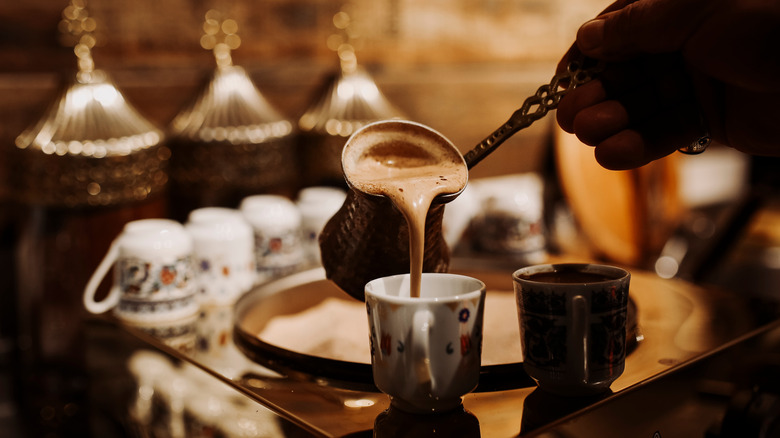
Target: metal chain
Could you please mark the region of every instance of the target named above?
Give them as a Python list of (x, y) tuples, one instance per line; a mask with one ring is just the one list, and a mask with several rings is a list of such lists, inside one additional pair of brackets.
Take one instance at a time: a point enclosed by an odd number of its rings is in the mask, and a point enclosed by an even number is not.
[(513, 113), (509, 120), (483, 140), (475, 147), (464, 155), (468, 168), (471, 168), (482, 160), (507, 139), (520, 130), (529, 126), (535, 121), (542, 118), (551, 110), (557, 108), (561, 98), (571, 90), (589, 81), (598, 73), (603, 70), (603, 64), (588, 59), (571, 61), (564, 72), (554, 75), (549, 84), (540, 86), (534, 94), (528, 97), (520, 108)]

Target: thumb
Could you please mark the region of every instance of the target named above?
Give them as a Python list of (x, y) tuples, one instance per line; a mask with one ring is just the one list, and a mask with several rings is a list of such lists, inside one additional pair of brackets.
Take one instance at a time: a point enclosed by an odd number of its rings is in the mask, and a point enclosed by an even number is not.
[(643, 53), (667, 53), (681, 50), (684, 44), (696, 30), (705, 14), (704, 9), (710, 1), (694, 0), (638, 0), (619, 9), (605, 13), (583, 24), (578, 31), (576, 43), (582, 53), (593, 58), (611, 61), (621, 60)]

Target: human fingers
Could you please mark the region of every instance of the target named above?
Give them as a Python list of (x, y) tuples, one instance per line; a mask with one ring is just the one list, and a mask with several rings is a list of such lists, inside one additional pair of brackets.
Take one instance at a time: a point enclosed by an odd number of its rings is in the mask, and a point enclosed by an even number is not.
[(567, 71), (570, 60), (573, 59), (578, 58), (582, 56), (577, 47), (573, 44), (561, 58), (558, 63), (556, 69), (556, 74), (560, 74)]
[(564, 123), (572, 123), (569, 132), (573, 132), (584, 144), (594, 146), (620, 131), (630, 128), (647, 131), (650, 137), (670, 131), (674, 129), (683, 131), (694, 130), (700, 127), (696, 109), (685, 96), (675, 95), (665, 97), (659, 87), (640, 87), (613, 97), (606, 94), (600, 88), (595, 92), (588, 92), (586, 96), (575, 96), (576, 101), (567, 103), (572, 106), (564, 106)]
[[(582, 53), (577, 46), (576, 40), (562, 57), (557, 66), (556, 73), (560, 73), (565, 71), (571, 58), (582, 58)], [(638, 0), (617, 0), (599, 13), (598, 16), (624, 8), (627, 5)]]
[(650, 162), (645, 159), (645, 142), (640, 133), (634, 130), (622, 130), (595, 146), (594, 155), (597, 162), (603, 167), (610, 170), (626, 170), (640, 167)]
[(625, 107), (619, 102), (615, 100), (608, 100), (586, 108), (578, 112), (574, 119), (574, 127), (573, 131), (581, 142), (587, 145), (594, 146), (599, 144), (615, 134), (629, 127), (629, 116)]
[(606, 92), (601, 81), (596, 79), (589, 82), (569, 91), (559, 103), (556, 114), (557, 121), (560, 127), (568, 133), (574, 133), (574, 121), (577, 114), (587, 108), (598, 104), (606, 99)]
[(595, 156), (600, 165), (608, 169), (617, 170), (624, 170), (643, 166), (648, 163), (673, 153), (679, 148), (690, 144), (702, 135), (699, 125), (691, 121), (697, 116), (684, 106), (661, 109), (655, 116), (644, 120), (642, 124), (630, 125), (595, 144)]
[[(563, 130), (570, 133), (579, 132), (579, 128), (574, 126), (574, 120), (578, 113), (588, 108), (610, 99), (620, 100), (623, 104), (640, 110), (659, 106), (650, 102), (656, 101), (660, 95), (653, 87), (659, 82), (659, 76), (654, 69), (649, 68), (643, 62), (637, 61), (614, 63), (607, 65), (597, 78), (568, 92), (559, 103), (557, 113), (557, 122)], [(641, 118), (641, 114), (634, 110), (636, 118)], [(597, 125), (599, 120), (593, 120)]]
[(706, 17), (711, 6), (709, 0), (641, 0), (624, 5), (624, 8), (605, 13), (583, 24), (578, 31), (576, 41), (578, 49), (585, 55), (604, 60), (621, 60), (643, 53), (665, 53), (679, 51)]
[(596, 145), (594, 154), (597, 161), (602, 167), (612, 170), (625, 170), (638, 168), (663, 157), (674, 153), (677, 149), (666, 144), (649, 141), (640, 131), (628, 129), (619, 132)]

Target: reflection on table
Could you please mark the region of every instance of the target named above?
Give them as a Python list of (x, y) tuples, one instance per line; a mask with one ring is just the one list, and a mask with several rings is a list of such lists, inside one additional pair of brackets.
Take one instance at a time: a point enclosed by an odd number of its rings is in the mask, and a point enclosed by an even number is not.
[[(236, 342), (243, 334), (241, 302), (235, 307), (205, 307), (201, 315), (198, 341), (193, 351), (177, 351), (142, 333), (132, 332), (151, 345), (191, 365), (173, 367), (185, 377), (192, 365), (205, 369), (219, 385), (243, 392), (260, 405), (309, 433), (321, 436), (363, 435), (391, 431), (406, 423), (406, 429), (423, 431), (433, 427), (443, 428), (461, 422), (463, 428), (476, 431), (483, 436), (511, 436), (530, 434), (588, 407), (616, 398), (634, 388), (676, 369), (759, 326), (742, 299), (716, 290), (707, 289), (677, 280), (663, 280), (639, 270), (633, 273), (631, 296), (636, 302), (638, 315), (637, 344), (627, 359), (625, 373), (612, 385), (612, 392), (597, 399), (556, 399), (535, 389), (535, 385), (524, 375), (520, 362), (486, 366), (476, 391), (464, 397), (463, 410), (448, 414), (450, 420), (437, 424), (443, 417), (430, 416), (423, 419), (389, 409), (389, 397), (377, 391), (370, 380), (370, 362), (341, 363), (345, 368), (334, 374), (327, 367), (321, 372), (312, 372), (304, 367), (296, 370), (296, 362), (285, 362), (283, 357)], [(272, 283), (257, 287), (242, 298), (259, 306), (267, 303), (272, 309), (282, 301), (305, 309), (308, 305), (307, 295), (302, 293), (271, 305), (272, 300), (294, 287), (289, 276), (285, 287), (275, 289)], [(512, 289), (508, 271), (485, 271), (462, 272), (481, 279), (488, 285), (488, 294), (507, 293)], [(199, 409), (214, 418), (227, 419), (208, 410), (208, 402), (191, 403), (193, 411)], [(210, 386), (195, 379), (189, 385), (210, 393)], [(330, 363), (340, 364), (337, 359), (315, 358)], [(516, 317), (507, 324), (517, 325)], [(311, 272), (304, 276), (311, 282)], [(351, 375), (346, 370), (358, 370)]]

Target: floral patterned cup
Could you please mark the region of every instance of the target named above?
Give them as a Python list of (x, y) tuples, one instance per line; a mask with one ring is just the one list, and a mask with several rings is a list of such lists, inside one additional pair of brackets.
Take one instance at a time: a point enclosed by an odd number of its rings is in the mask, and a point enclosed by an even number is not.
[[(190, 237), (179, 222), (165, 219), (144, 219), (127, 223), (122, 232), (115, 240), (85, 287), (83, 301), (88, 311), (98, 314), (113, 309), (116, 316), (129, 322), (142, 324), (186, 318), (198, 312), (199, 306), (196, 297), (192, 259), (193, 244)], [(95, 301), (95, 292), (112, 265), (114, 268), (114, 283), (107, 297), (101, 301)]]
[(410, 298), (409, 273), (376, 279), (366, 285), (365, 294), (369, 325), (373, 376), (376, 386), (391, 397), (391, 404), (401, 410), (414, 413), (436, 413), (449, 411), (461, 406), (461, 397), (477, 387), (480, 372), (483, 318), (486, 292), (485, 283), (467, 276), (439, 273), (422, 273), (421, 297)]
[(340, 188), (315, 186), (302, 189), (299, 193), (296, 204), (301, 214), (301, 221), (302, 241), (309, 264), (316, 265), (321, 265), (319, 242), (319, 236), (328, 220), (336, 213), (343, 204), (346, 198), (346, 192)]
[(626, 348), (626, 326), (630, 273), (621, 268), (592, 264), (554, 264), (525, 267), (514, 272), (513, 277), (519, 317), (525, 371), (536, 380), (541, 389), (558, 395), (575, 396), (594, 395), (608, 390), (613, 381), (624, 371)]
[(185, 228), (193, 240), (193, 254), (200, 300), (203, 304), (214, 305), (229, 305), (253, 286), (256, 278), (256, 266), (253, 231), (239, 210), (219, 207), (205, 207), (194, 210), (190, 213)]
[(283, 196), (266, 194), (267, 195), (253, 195), (245, 198), (241, 201), (239, 209), (254, 231), (255, 252), (257, 276), (257, 282), (261, 283), (291, 274), (301, 269), (305, 259), (304, 250), (301, 237), (301, 213), (292, 201)]

